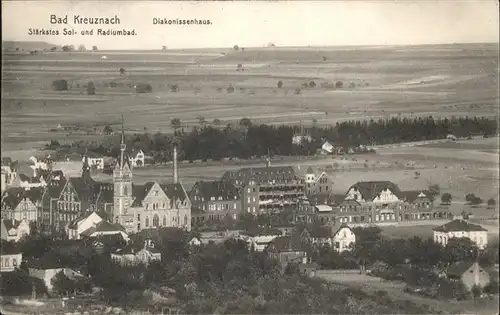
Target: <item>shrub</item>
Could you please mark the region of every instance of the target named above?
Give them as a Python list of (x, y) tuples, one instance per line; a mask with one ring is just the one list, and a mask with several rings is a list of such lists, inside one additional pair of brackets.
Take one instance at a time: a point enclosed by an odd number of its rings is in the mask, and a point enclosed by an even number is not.
[(136, 90), (136, 93), (148, 93), (152, 92), (152, 86), (150, 84), (140, 83), (135, 86)]
[(335, 83), (335, 87), (338, 88), (342, 88), (343, 86), (343, 82), (342, 81), (338, 81)]
[(450, 204), (452, 199), (452, 195), (449, 193), (445, 193), (441, 196), (441, 200), (442, 204)]
[(233, 93), (235, 89), (234, 88), (233, 86), (229, 86), (227, 89), (227, 93)]
[(499, 292), (499, 285), (498, 281), (494, 280), (491, 280), (483, 289), (484, 293), (491, 294), (498, 294)]
[(95, 86), (93, 82), (91, 81), (89, 81), (87, 85), (87, 94), (92, 95), (96, 94), (95, 93)]
[(55, 80), (52, 82), (53, 88), (56, 91), (67, 91), (68, 89), (68, 84), (66, 80), (61, 79), (59, 80)]

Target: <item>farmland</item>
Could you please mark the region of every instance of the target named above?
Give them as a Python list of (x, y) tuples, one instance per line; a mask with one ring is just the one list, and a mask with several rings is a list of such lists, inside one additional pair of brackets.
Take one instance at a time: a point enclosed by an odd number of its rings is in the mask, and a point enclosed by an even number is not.
[[(210, 124), (215, 118), (221, 121), (220, 125), (235, 124), (244, 116), (257, 123), (276, 124), (297, 124), (326, 126), (347, 119), (375, 119), (396, 116), (424, 116), (445, 117), (465, 115), (496, 116), (498, 100), (497, 87), (497, 44), (456, 45), (393, 47), (248, 48), (243, 51), (225, 49), (146, 51), (50, 52), (32, 55), (26, 52), (4, 52), (2, 75), (2, 153), (24, 161), (44, 144), (54, 139), (67, 142), (78, 140), (99, 140), (103, 135), (48, 132), (60, 124), (76, 124), (101, 129), (108, 123), (116, 130), (123, 113), (127, 132), (171, 132), (170, 119), (180, 118), (185, 129), (198, 125), (201, 116)], [(275, 158), (273, 165), (290, 164), (299, 167), (302, 173), (310, 164), (320, 170), (326, 168), (334, 183), (334, 192), (343, 194), (352, 183), (363, 180), (391, 180), (404, 189), (426, 188), (431, 184), (439, 184), (443, 192), (449, 192), (453, 195), (452, 211), (459, 213), (464, 209), (464, 196), (471, 191), (485, 200), (498, 197), (498, 137), (411, 147), (380, 148), (376, 154), (331, 158)], [(188, 189), (195, 181), (218, 179), (225, 170), (264, 165), (262, 160), (180, 164), (181, 177)], [(152, 180), (167, 181), (171, 179), (171, 168), (166, 165), (134, 170), (134, 180), (139, 183)], [(53, 91), (51, 82), (56, 79), (66, 79), (69, 85), (69, 91)], [(152, 84), (153, 92), (137, 94), (133, 86), (137, 83)], [(92, 80), (96, 87), (96, 95), (87, 95), (85, 84)], [(98, 174), (97, 179), (110, 180), (109, 176)], [(343, 81), (343, 88), (334, 87), (337, 81)], [(178, 85), (178, 90), (173, 92), (171, 85)], [(227, 90), (228, 86), (234, 86), (234, 93)], [(278, 81), (284, 82), (282, 88), (277, 86)], [(313, 81), (315, 86), (302, 86)], [(126, 71), (120, 75), (119, 68)]]
[[(106, 124), (116, 125), (123, 112), (128, 131), (171, 131), (169, 120), (175, 117), (181, 119), (185, 127), (190, 128), (198, 123), (197, 117), (202, 116), (209, 122), (219, 118), (223, 126), (229, 123), (235, 124), (243, 117), (248, 117), (257, 122), (272, 124), (312, 124), (313, 120), (319, 125), (328, 125), (340, 120), (380, 118), (399, 115), (408, 116), (495, 115), (498, 98), (496, 91), (497, 82), (496, 63), (498, 48), (494, 45), (459, 45), (453, 46), (390, 47), (330, 48), (248, 48), (243, 51), (217, 49), (197, 50), (175, 50), (164, 52), (113, 51), (101, 52), (50, 52), (34, 55), (24, 52), (4, 52), (2, 75), (2, 138), (5, 151), (11, 149), (11, 143), (17, 149), (22, 143), (30, 150), (37, 141), (46, 141), (54, 137), (47, 130), (61, 124), (79, 124), (102, 127)], [(66, 79), (70, 87), (68, 91), (58, 92), (51, 90), (54, 79)], [(153, 93), (136, 94), (133, 85), (142, 82), (152, 84)], [(84, 85), (91, 80), (96, 84), (96, 95), (87, 95)], [(343, 88), (332, 88), (337, 81), (343, 81)], [(172, 92), (168, 85), (178, 85), (178, 92)], [(315, 86), (306, 88), (300, 86), (315, 81)], [(226, 92), (229, 85), (235, 88), (233, 93)], [(125, 74), (119, 74), (118, 68), (125, 68)], [(277, 81), (283, 81), (283, 87), (277, 88)], [(239, 63), (243, 70), (236, 71)], [(300, 95), (294, 92), (299, 87)]]

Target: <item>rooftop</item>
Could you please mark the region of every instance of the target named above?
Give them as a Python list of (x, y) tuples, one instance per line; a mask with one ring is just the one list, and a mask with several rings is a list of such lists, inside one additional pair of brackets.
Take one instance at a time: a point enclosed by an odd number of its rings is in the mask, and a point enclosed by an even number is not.
[(475, 231), (487, 231), (487, 230), (479, 225), (473, 224), (468, 222), (468, 221), (461, 219), (457, 219), (435, 228), (432, 230), (439, 232), (445, 232), (464, 231), (468, 232)]

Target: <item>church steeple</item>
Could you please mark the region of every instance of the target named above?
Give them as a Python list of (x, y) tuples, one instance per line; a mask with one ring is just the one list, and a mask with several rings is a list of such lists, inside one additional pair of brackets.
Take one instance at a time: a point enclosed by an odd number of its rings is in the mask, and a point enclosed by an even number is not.
[(121, 138), (120, 151), (121, 151), (120, 156), (120, 168), (123, 168), (124, 164), (124, 158), (126, 147), (125, 141), (124, 128), (123, 115), (121, 116), (122, 122), (121, 134)]

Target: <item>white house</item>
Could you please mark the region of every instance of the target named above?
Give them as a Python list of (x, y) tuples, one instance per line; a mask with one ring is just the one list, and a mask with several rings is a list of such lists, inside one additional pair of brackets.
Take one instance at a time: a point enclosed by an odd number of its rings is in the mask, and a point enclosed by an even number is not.
[(200, 246), (202, 243), (200, 239), (199, 238), (195, 236), (196, 237), (192, 237), (189, 242), (188, 241), (189, 246)]
[(332, 237), (332, 241), (333, 247), (335, 250), (339, 252), (348, 251), (352, 249), (356, 242), (356, 236), (353, 230), (348, 226), (344, 224), (342, 224)]
[(47, 263), (39, 264), (37, 263), (32, 266), (28, 266), (28, 271), (30, 276), (43, 280), (49, 291), (53, 290), (52, 280), (59, 272), (63, 272), (66, 277), (72, 279), (85, 278), (82, 274), (70, 268), (63, 267), (59, 263), (55, 262), (53, 263)]
[(69, 239), (80, 239), (83, 232), (103, 221), (103, 220), (96, 212), (92, 212), (92, 213), (86, 216), (77, 218), (77, 219), (69, 223), (66, 227), (66, 233)]
[(39, 176), (29, 177), (23, 174), (20, 174), (18, 178), (19, 178), (19, 187), (26, 189), (41, 187), (46, 187), (47, 184), (43, 176)]
[(247, 243), (250, 248), (254, 248), (258, 252), (262, 252), (276, 237), (281, 236), (281, 231), (277, 230), (275, 231), (264, 231), (258, 234), (252, 233), (242, 232), (239, 237), (239, 238)]
[(33, 176), (36, 177), (37, 175), (37, 169), (49, 170), (50, 165), (49, 164), (47, 160), (38, 160), (35, 156), (31, 156), (29, 159), (30, 163), (30, 168), (33, 169)]
[[(87, 156), (88, 164), (92, 169), (92, 167), (96, 169), (100, 170), (104, 169), (104, 158), (102, 157), (95, 157)], [(82, 160), (83, 163), (85, 161), (85, 157), (83, 157)]]
[(1, 239), (8, 241), (12, 241), (17, 242), (24, 236), (30, 234), (30, 227), (29, 223), (25, 220), (20, 221), (16, 220), (6, 219), (7, 220), (2, 220), (0, 228)]
[(161, 252), (154, 248), (154, 243), (149, 239), (144, 242), (144, 246), (142, 248), (139, 248), (133, 244), (131, 244), (124, 248), (111, 253), (111, 259), (122, 265), (148, 264), (154, 261), (161, 261)]
[(19, 249), (11, 248), (7, 248), (6, 246), (2, 246), (1, 250), (0, 251), (0, 272), (11, 272), (18, 268), (22, 261), (22, 254)]
[(305, 135), (297, 134), (292, 137), (292, 143), (296, 145), (300, 145), (301, 143), (308, 142), (312, 142), (312, 137), (309, 135)]
[(145, 155), (143, 151), (141, 150), (132, 150), (131, 154), (130, 155), (129, 160), (133, 168), (134, 167), (143, 167), (145, 164)]
[(321, 150), (326, 153), (331, 154), (334, 152), (334, 146), (327, 141), (322, 145), (322, 146)]
[(480, 226), (481, 225), (472, 224), (463, 219), (457, 219), (440, 226), (433, 229), (434, 238), (434, 242), (443, 245), (441, 246), (446, 246), (451, 238), (468, 238), (477, 245), (479, 249), (483, 249), (487, 246), (488, 240), (487, 230)]

